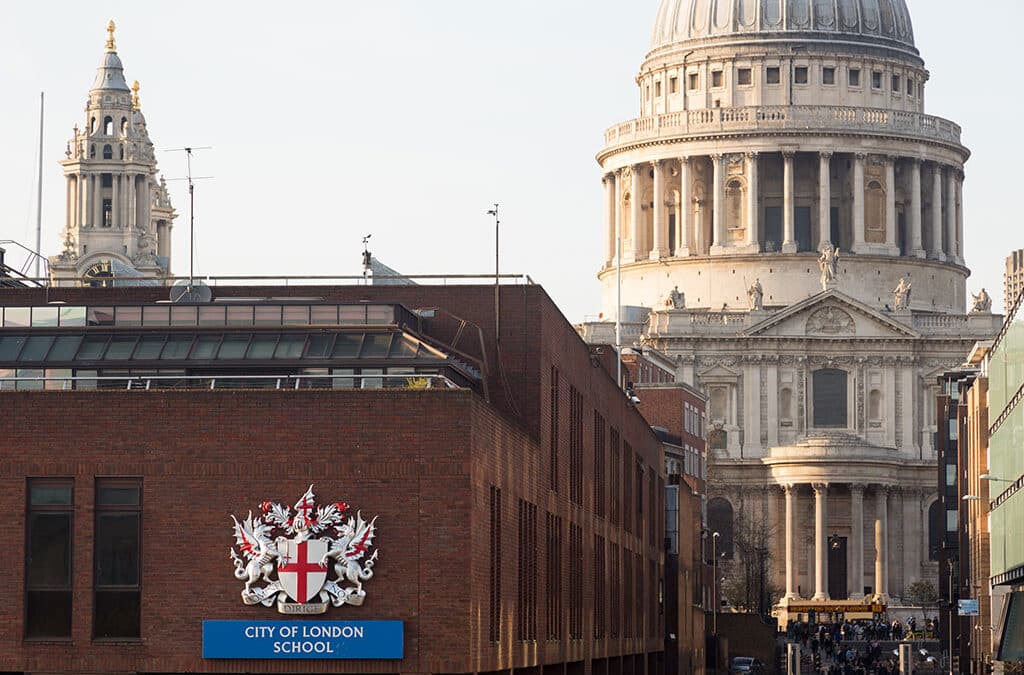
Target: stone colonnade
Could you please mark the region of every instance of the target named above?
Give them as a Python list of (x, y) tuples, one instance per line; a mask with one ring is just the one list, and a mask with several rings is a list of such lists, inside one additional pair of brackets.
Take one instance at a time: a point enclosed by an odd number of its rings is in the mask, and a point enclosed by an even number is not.
[[(841, 244), (833, 239), (832, 209), (835, 199), (832, 174), (837, 158), (847, 158), (851, 166), (847, 197), (851, 203), (852, 244), (849, 248), (855, 253), (899, 255), (896, 174), (899, 167), (907, 194), (903, 204), (906, 237), (902, 247), (907, 256), (963, 263), (962, 172), (960, 168), (918, 158), (821, 151), (816, 153), (787, 152), (689, 156), (643, 162), (606, 173), (603, 180), (606, 198), (606, 264), (614, 263), (618, 238), (623, 238), (623, 263), (695, 255), (761, 252), (764, 237), (760, 196), (764, 178), (758, 174), (761, 157), (782, 157), (782, 253), (795, 253), (798, 249), (796, 222), (796, 160), (816, 156), (817, 248)], [(711, 166), (710, 190), (694, 179), (695, 169), (700, 172), (708, 161)], [(703, 231), (706, 209), (710, 208), (710, 242)], [(930, 195), (928, 209), (924, 206), (923, 189)], [(653, 211), (652, 224), (644, 214), (649, 210)], [(740, 237), (730, 237), (730, 232), (742, 232)], [(923, 248), (927, 231), (929, 249)], [(926, 171), (931, 181), (922, 180)]]
[[(848, 578), (852, 585), (847, 591), (850, 599), (864, 599), (864, 582), (870, 573), (873, 581), (870, 585), (873, 590), (872, 599), (887, 601), (890, 595), (890, 582), (889, 567), (891, 557), (889, 527), (890, 512), (889, 503), (893, 495), (889, 486), (877, 485), (849, 484), (849, 508), (842, 519), (849, 524), (842, 530), (849, 533), (847, 552)], [(813, 492), (813, 575), (813, 600), (831, 600), (829, 589), (829, 547), (838, 543), (835, 539), (836, 528), (830, 529), (829, 506), (829, 483), (814, 483), (809, 486)], [(798, 558), (797, 550), (800, 486), (796, 484), (782, 485), (785, 501), (784, 539), (785, 599), (798, 600)], [(865, 570), (865, 518), (864, 509), (866, 492), (870, 487), (868, 498), (874, 501), (873, 544), (875, 555), (873, 569)], [(921, 568), (920, 549), (909, 542), (905, 542), (907, 548), (904, 552), (908, 566)], [(922, 527), (921, 536), (927, 537), (926, 528)]]
[[(130, 230), (149, 223), (151, 219), (151, 202), (148, 172), (122, 174), (80, 173), (68, 175), (66, 191), (66, 221), (68, 229), (92, 227), (105, 227)], [(109, 175), (111, 179), (110, 187), (103, 187), (103, 175)], [(104, 204), (104, 199), (110, 199), (110, 208), (108, 217)]]

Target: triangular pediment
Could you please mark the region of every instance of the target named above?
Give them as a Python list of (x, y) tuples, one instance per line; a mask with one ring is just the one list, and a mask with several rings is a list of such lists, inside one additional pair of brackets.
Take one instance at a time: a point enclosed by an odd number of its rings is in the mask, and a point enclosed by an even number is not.
[(698, 373), (701, 382), (707, 383), (713, 381), (734, 381), (740, 376), (738, 372), (720, 364), (716, 364)]
[(803, 337), (848, 339), (855, 338), (915, 338), (921, 336), (908, 325), (874, 308), (835, 290), (829, 290), (794, 304), (743, 331), (746, 336), (759, 336)]

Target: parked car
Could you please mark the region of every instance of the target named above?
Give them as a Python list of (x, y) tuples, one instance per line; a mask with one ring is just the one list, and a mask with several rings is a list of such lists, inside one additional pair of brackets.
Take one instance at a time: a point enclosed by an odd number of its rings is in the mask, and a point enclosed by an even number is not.
[(763, 674), (765, 671), (764, 666), (758, 659), (751, 657), (744, 657), (734, 657), (731, 662), (729, 674), (740, 673)]

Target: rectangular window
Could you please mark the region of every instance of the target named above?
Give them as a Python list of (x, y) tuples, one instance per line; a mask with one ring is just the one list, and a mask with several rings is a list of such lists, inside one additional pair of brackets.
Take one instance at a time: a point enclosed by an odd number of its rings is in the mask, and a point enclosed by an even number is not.
[(688, 88), (691, 90), (697, 90), (699, 87), (699, 73), (690, 73), (688, 76)]
[(569, 449), (570, 475), (569, 496), (571, 501), (578, 506), (583, 506), (583, 395), (572, 385), (570, 391), (570, 430)]
[(809, 71), (808, 67), (804, 66), (799, 66), (794, 68), (794, 82), (797, 84), (808, 84), (809, 78)]
[(490, 490), (490, 599), (489, 634), (491, 642), (500, 642), (501, 636), (501, 578), (502, 552), (501, 547), (502, 541), (501, 526), (502, 514), (501, 489), (491, 485)]
[(584, 569), (582, 531), (580, 526), (570, 523), (569, 528), (570, 541), (569, 548), (569, 636), (570, 640), (583, 640), (583, 573)]
[(26, 525), (26, 597), (25, 638), (70, 638), (72, 607), (72, 543), (73, 489), (71, 480), (30, 479), (27, 486), (28, 502)]
[(717, 71), (712, 71), (711, 75), (712, 79), (712, 87), (719, 88), (723, 86), (723, 72), (719, 70)]
[[(622, 565), (623, 569), (622, 576), (623, 581), (622, 586), (624, 591), (631, 595), (635, 592), (629, 587), (634, 578), (633, 564), (634, 556), (632, 552), (623, 547), (622, 552)], [(635, 596), (628, 601), (628, 606), (624, 612), (623, 631), (623, 638), (629, 638), (634, 637), (633, 629), (636, 606), (640, 600), (640, 596)]]
[(824, 67), (822, 71), (822, 83), (826, 85), (835, 85), (835, 79), (836, 69), (833, 67)]
[(550, 389), (549, 402), (550, 424), (549, 449), (549, 486), (551, 490), (557, 493), (559, 488), (559, 444), (560, 440), (559, 431), (559, 416), (560, 412), (559, 403), (560, 392), (559, 387), (559, 370), (555, 367), (550, 368)]
[(673, 77), (669, 79), (670, 85), (670, 93), (677, 94), (679, 89), (678, 84), (678, 77)]
[(623, 527), (628, 532), (632, 531), (633, 523), (632, 501), (633, 499), (632, 492), (633, 454), (632, 447), (627, 443), (623, 443), (621, 469), (622, 481)]
[(743, 86), (748, 86), (752, 84), (752, 68), (739, 68), (737, 71), (737, 84)]
[(850, 68), (848, 72), (848, 81), (850, 87), (861, 87), (861, 70), (858, 68)]
[(644, 533), (643, 526), (644, 502), (644, 465), (639, 455), (636, 456), (635, 475), (636, 507), (635, 519), (635, 533), (638, 539), (642, 542)]
[(562, 636), (562, 545), (562, 518), (548, 512), (546, 522), (546, 546), (547, 620), (547, 640), (552, 641), (560, 640)]
[(619, 468), (620, 456), (620, 437), (618, 431), (612, 427), (610, 434), (610, 448), (611, 454), (609, 464), (610, 469), (609, 474), (609, 517), (613, 525), (618, 525), (620, 513), (620, 472)]
[(655, 97), (661, 97), (662, 93), (662, 85), (660, 81), (659, 82), (655, 82), (655, 89), (654, 93)]
[(882, 89), (882, 81), (883, 73), (880, 71), (873, 71), (872, 76), (872, 88), (878, 90)]
[(915, 94), (915, 80), (912, 78), (908, 78), (907, 81), (906, 92), (908, 96), (913, 97)]
[(605, 517), (606, 513), (605, 501), (606, 497), (606, 455), (607, 451), (606, 444), (606, 432), (604, 419), (595, 409), (594, 414), (594, 439), (593, 443), (594, 461), (594, 480), (593, 484), (594, 490), (594, 513), (600, 517)]
[(536, 641), (536, 612), (537, 568), (536, 506), (520, 498), (518, 505), (518, 574), (517, 617), (516, 637), (520, 641)]
[(895, 93), (899, 93), (901, 90), (901, 77), (898, 75), (892, 75), (892, 91)]
[(766, 70), (766, 84), (779, 84), (781, 80), (779, 67), (768, 67)]
[(94, 576), (95, 590), (94, 637), (98, 639), (111, 638), (141, 638), (141, 508), (142, 488), (140, 480), (106, 479), (96, 482)]
[(594, 572), (593, 576), (594, 584), (594, 639), (603, 639), (606, 631), (606, 580), (605, 547), (604, 539), (600, 535), (595, 535), (594, 544)]
[(609, 577), (611, 589), (610, 592), (610, 607), (609, 611), (610, 623), (610, 638), (618, 638), (621, 630), (622, 616), (621, 583), (619, 549), (618, 545), (612, 543), (609, 558)]

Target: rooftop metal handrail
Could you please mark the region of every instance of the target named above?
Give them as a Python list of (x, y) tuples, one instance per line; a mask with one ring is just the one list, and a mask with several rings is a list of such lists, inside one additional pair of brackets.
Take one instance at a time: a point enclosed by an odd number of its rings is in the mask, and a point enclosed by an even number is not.
[[(194, 281), (214, 286), (224, 282), (231, 282), (224, 285), (288, 286), (294, 284), (299, 286), (348, 282), (386, 281), (392, 280), (444, 282), (440, 285), (447, 285), (448, 281), (464, 282), (475, 281), (492, 286), (496, 278), (494, 274), (471, 274), (375, 275), (371, 276), (355, 275), (196, 275)], [(180, 281), (188, 281), (189, 277), (173, 276), (158, 278), (152, 278), (133, 276), (110, 276), (90, 280), (103, 282), (116, 281), (127, 282), (125, 286), (158, 287)], [(497, 275), (499, 282), (515, 285), (535, 285), (535, 281), (527, 274), (513, 273)], [(58, 278), (53, 280), (52, 287), (72, 288), (85, 286), (84, 280), (71, 278)], [(33, 281), (50, 285), (51, 279), (47, 277), (19, 277), (19, 281)], [(237, 282), (259, 282), (248, 284), (241, 284)]]
[[(210, 383), (202, 387), (172, 387), (177, 390), (195, 390), (200, 388), (210, 390), (247, 389), (243, 386), (231, 386), (231, 383), (273, 383), (274, 387), (250, 387), (259, 390), (273, 389), (278, 390), (329, 389), (333, 386), (321, 387), (303, 386), (304, 382), (327, 382), (332, 385), (337, 381), (350, 382), (352, 386), (337, 388), (341, 390), (358, 389), (378, 390), (383, 389), (464, 389), (444, 375), (432, 373), (412, 373), (408, 374), (294, 375), (221, 375), (211, 376), (189, 375), (135, 376), (98, 376), (24, 377), (0, 378), (0, 392), (21, 391), (55, 391), (109, 389), (120, 389), (116, 387), (103, 387), (91, 386), (86, 389), (72, 388), (72, 384), (78, 381), (92, 385), (102, 382), (124, 383), (123, 390), (138, 391), (156, 389), (167, 390), (154, 384), (164, 382), (183, 382)], [(372, 386), (366, 387), (366, 382), (387, 381), (405, 382), (407, 386), (402, 387)], [(17, 389), (17, 382), (37, 382), (43, 385), (38, 389)], [(47, 382), (61, 382), (60, 389), (45, 386)]]

